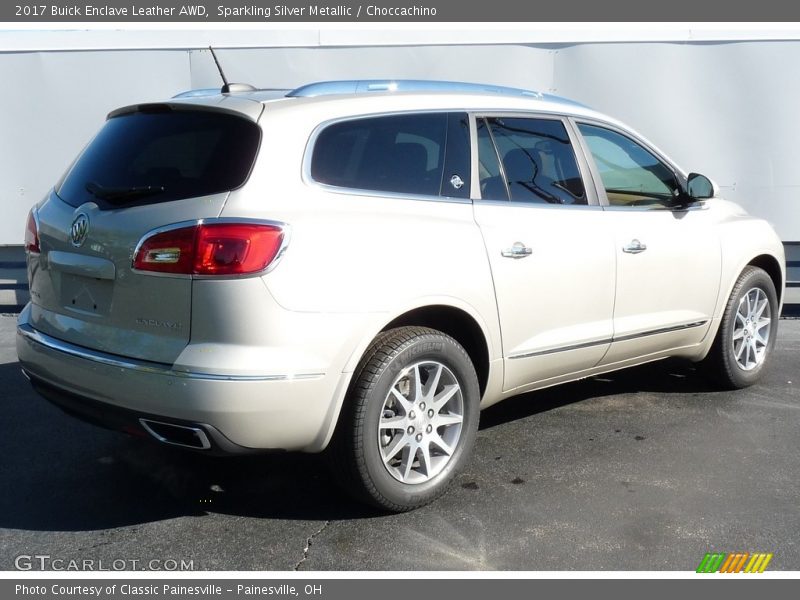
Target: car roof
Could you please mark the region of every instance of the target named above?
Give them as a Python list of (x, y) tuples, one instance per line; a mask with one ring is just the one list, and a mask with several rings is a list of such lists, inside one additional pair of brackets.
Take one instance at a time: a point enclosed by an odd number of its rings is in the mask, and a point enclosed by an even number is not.
[[(165, 104), (174, 105), (189, 105), (199, 108), (216, 109), (239, 113), (253, 120), (258, 120), (263, 110), (290, 110), (315, 107), (315, 112), (324, 113), (326, 106), (333, 115), (381, 113), (386, 111), (429, 110), (515, 111), (520, 110), (597, 118), (608, 121), (614, 120), (576, 101), (551, 94), (516, 88), (487, 84), (425, 80), (341, 80), (310, 83), (294, 89), (255, 89), (242, 85), (241, 90), (222, 94), (219, 89), (192, 90), (176, 95)], [(113, 115), (137, 109), (136, 105), (114, 111)]]

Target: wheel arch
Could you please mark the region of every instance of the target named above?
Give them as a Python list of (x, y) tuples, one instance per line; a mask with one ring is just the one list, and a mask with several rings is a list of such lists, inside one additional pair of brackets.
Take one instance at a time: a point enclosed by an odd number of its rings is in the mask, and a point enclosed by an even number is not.
[(469, 308), (445, 303), (442, 298), (398, 312), (393, 318), (382, 321), (373, 328), (371, 335), (366, 335), (353, 353), (344, 370), (332, 403), (328, 419), (328, 426), (306, 451), (317, 452), (327, 447), (339, 426), (349, 390), (353, 382), (355, 368), (377, 335), (389, 329), (404, 326), (423, 326), (440, 331), (452, 337), (463, 346), (472, 361), (478, 376), (480, 394), (483, 399), (485, 392), (501, 385), (502, 373), (492, 372), (492, 361), (496, 358), (492, 335), (478, 315), (472, 313)]
[(773, 255), (767, 254), (762, 254), (755, 257), (748, 262), (746, 266), (753, 266), (763, 269), (771, 278), (775, 287), (778, 301), (778, 306), (782, 305), (784, 290), (783, 272), (780, 263)]
[[(729, 390), (738, 389), (749, 386), (757, 381), (763, 368), (766, 354), (775, 344), (774, 325), (770, 328), (767, 341), (761, 338), (764, 349), (761, 360), (757, 355), (753, 354), (753, 365), (749, 367), (751, 353), (749, 341), (744, 365), (739, 358), (747, 338), (745, 326), (745, 316), (740, 312), (744, 296), (752, 291), (752, 276), (757, 275), (763, 283), (765, 276), (773, 283), (777, 308), (768, 321), (777, 320), (780, 314), (784, 275), (781, 263), (772, 254), (762, 253), (741, 264), (731, 287), (725, 297), (721, 312), (715, 320), (714, 334), (707, 339), (706, 349), (701, 358), (703, 371), (723, 389)], [(738, 354), (734, 345), (737, 316), (741, 318), (743, 337)], [(761, 313), (753, 315), (752, 311), (756, 310), (748, 299), (746, 306), (747, 318), (755, 320)], [(757, 352), (755, 344), (752, 344), (753, 351)], [(759, 287), (767, 288), (762, 282)], [(752, 334), (755, 338), (755, 329)]]
[(437, 330), (448, 335), (457, 341), (465, 349), (471, 360), (478, 376), (480, 393), (482, 397), (486, 390), (489, 378), (490, 361), (488, 340), (483, 330), (473, 316), (461, 309), (447, 305), (430, 305), (413, 309), (397, 317), (388, 323), (382, 328), (380, 332), (403, 326), (422, 326)]
[(730, 277), (729, 285), (720, 289), (720, 293), (712, 324), (704, 343), (700, 347), (701, 351), (691, 359), (697, 361), (704, 359), (709, 353), (718, 334), (721, 323), (721, 318), (731, 294), (737, 282), (746, 268), (751, 266), (763, 269), (771, 279), (775, 287), (778, 304), (778, 314), (780, 314), (783, 300), (785, 274), (781, 262), (774, 254), (767, 251), (763, 251), (748, 258), (743, 258), (734, 270), (735, 276)]

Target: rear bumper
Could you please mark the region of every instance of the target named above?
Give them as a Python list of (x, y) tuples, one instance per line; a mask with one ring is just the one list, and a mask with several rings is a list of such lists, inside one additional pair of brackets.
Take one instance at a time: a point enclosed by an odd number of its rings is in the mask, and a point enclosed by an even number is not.
[(324, 449), (331, 419), (335, 419), (334, 401), (344, 380), (342, 373), (306, 373), (263, 376), (204, 373), (172, 370), (169, 365), (133, 360), (73, 345), (43, 334), (28, 324), (29, 307), (19, 317), (16, 342), (21, 366), (39, 393), (71, 414), (98, 424), (135, 433), (145, 431), (140, 422), (142, 418), (182, 426), (200, 428), (208, 437), (212, 451), (219, 453), (238, 453), (259, 450), (296, 450), (314, 452)]
[[(139, 437), (154, 438), (169, 444), (202, 451), (215, 455), (248, 454), (259, 451), (240, 446), (232, 442), (214, 427), (208, 424), (186, 421), (170, 418), (167, 422), (163, 416), (147, 414), (83, 397), (54, 386), (25, 371), (24, 372), (36, 392), (69, 415), (91, 424), (113, 430), (127, 433)], [(157, 433), (148, 425), (152, 423), (165, 423), (179, 430), (196, 432), (193, 439), (176, 436), (157, 437)]]

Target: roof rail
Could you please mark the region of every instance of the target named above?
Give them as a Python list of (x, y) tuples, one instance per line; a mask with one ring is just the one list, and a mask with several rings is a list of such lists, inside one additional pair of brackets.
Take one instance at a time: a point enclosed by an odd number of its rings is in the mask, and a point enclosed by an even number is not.
[[(318, 82), (307, 84), (290, 91), (278, 89), (256, 89), (246, 84), (230, 84), (230, 92), (262, 92), (279, 93), (291, 98), (303, 98), (323, 96), (389, 92), (431, 92), (488, 94), (526, 97), (538, 100), (545, 100), (586, 108), (583, 104), (567, 98), (525, 89), (476, 83), (430, 80), (389, 80), (342, 80)], [(225, 92), (215, 88), (191, 90), (178, 94), (172, 98), (185, 98), (215, 95)]]
[(486, 84), (429, 80), (350, 80), (318, 82), (305, 85), (288, 92), (287, 97), (309, 97), (340, 94), (355, 94), (373, 92), (452, 92), (483, 93), (519, 96), (526, 96), (538, 99), (542, 99), (546, 96), (540, 92), (508, 87)]
[(185, 91), (172, 96), (172, 98), (187, 98), (208, 96), (220, 94), (220, 88), (202, 88), (200, 89), (194, 89)]

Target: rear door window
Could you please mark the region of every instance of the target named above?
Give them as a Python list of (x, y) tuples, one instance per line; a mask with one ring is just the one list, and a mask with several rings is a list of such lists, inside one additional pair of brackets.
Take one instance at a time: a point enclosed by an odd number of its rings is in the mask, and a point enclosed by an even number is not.
[(482, 200), (509, 200), (508, 188), (500, 166), (499, 158), (487, 124), (486, 119), (477, 119), (477, 133), (480, 191)]
[(483, 199), (506, 200), (526, 203), (585, 205), (588, 201), (575, 154), (565, 127), (561, 120), (539, 118), (491, 117), (477, 121), (481, 194)]
[(110, 118), (74, 164), (58, 187), (57, 194), (69, 204), (76, 207), (88, 201), (97, 202), (101, 209), (164, 202), (219, 193), (240, 187), (249, 176), (260, 142), (260, 128), (249, 120), (220, 112), (172, 110), (165, 106), (157, 105), (151, 108)]
[(469, 122), (466, 114), (430, 113), (414, 113), (355, 119), (332, 124), (320, 132), (314, 145), (310, 170), (312, 179), (318, 183), (350, 189), (416, 195), (458, 197), (469, 198)]

